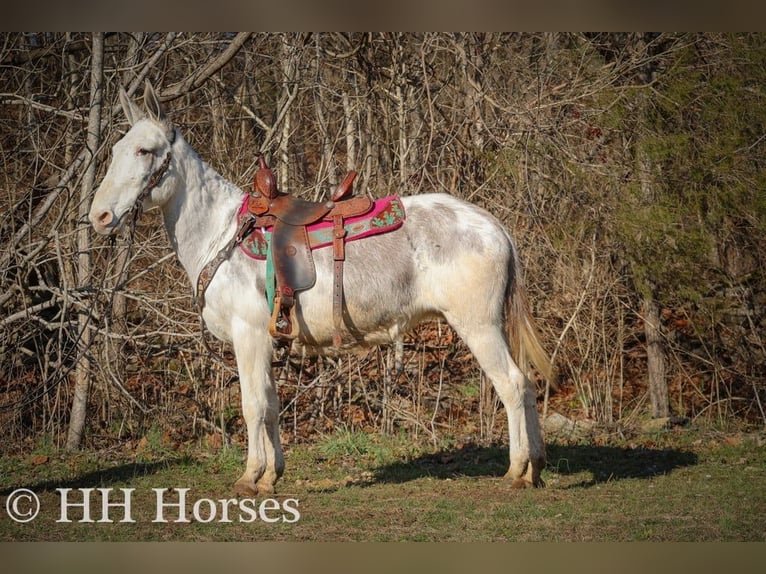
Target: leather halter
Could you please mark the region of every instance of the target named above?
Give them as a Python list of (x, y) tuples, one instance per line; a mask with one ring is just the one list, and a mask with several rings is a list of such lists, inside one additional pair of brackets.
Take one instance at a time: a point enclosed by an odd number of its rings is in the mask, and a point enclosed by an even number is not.
[(138, 220), (142, 214), (143, 210), (143, 202), (160, 183), (168, 171), (172, 156), (171, 152), (169, 151), (160, 166), (151, 175), (145, 187), (137, 197), (135, 202), (131, 210), (130, 218), (131, 230), (133, 231)]
[[(165, 158), (158, 168), (151, 175), (144, 189), (139, 193), (133, 206), (131, 209), (130, 218), (131, 232), (134, 232), (137, 221), (140, 217), (143, 211), (143, 202), (150, 194), (161, 182), (167, 173), (172, 159), (172, 154), (169, 149)], [(168, 139), (171, 149), (176, 140), (176, 132), (174, 128)]]

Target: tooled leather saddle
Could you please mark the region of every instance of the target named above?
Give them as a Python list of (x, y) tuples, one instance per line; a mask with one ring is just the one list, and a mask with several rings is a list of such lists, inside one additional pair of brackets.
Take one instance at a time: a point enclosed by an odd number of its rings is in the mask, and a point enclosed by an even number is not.
[(333, 344), (338, 348), (342, 342), (341, 336), (343, 303), (343, 266), (345, 258), (345, 241), (347, 232), (343, 222), (347, 219), (361, 216), (371, 211), (374, 205), (372, 200), (366, 197), (353, 197), (353, 181), (358, 173), (351, 171), (337, 188), (329, 201), (315, 202), (304, 200), (279, 191), (274, 176), (261, 154), (259, 158), (259, 167), (254, 177), (254, 190), (247, 200), (247, 226), (252, 230), (260, 228), (271, 228), (270, 253), (276, 285), (273, 308), (269, 326), (270, 334), (277, 339), (290, 340), (298, 336), (300, 329), (296, 314), (296, 293), (313, 287), (316, 281), (316, 274), (308, 228), (313, 224), (332, 222), (333, 274)]

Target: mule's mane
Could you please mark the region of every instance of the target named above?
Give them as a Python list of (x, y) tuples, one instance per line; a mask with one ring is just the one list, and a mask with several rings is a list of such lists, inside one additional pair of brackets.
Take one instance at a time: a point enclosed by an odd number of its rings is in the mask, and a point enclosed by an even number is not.
[[(236, 232), (236, 213), (245, 192), (225, 178), (200, 156), (177, 130), (173, 130), (176, 135), (172, 144), (174, 167), (177, 171), (176, 186), (170, 198), (162, 207), (165, 226), (172, 244), (193, 285), (202, 268)], [(162, 123), (155, 121), (155, 125), (162, 129)]]

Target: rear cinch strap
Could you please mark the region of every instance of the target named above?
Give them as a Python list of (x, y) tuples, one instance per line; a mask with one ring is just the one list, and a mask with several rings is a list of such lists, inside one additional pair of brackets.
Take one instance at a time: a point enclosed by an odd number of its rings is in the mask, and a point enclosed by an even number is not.
[(334, 266), (333, 299), (333, 320), (334, 326), (333, 341), (334, 347), (340, 347), (342, 343), (341, 331), (342, 325), (343, 283), (343, 265), (345, 258), (345, 239), (346, 231), (343, 222), (343, 216), (335, 216), (333, 219), (334, 229), (333, 233), (334, 237), (333, 244)]

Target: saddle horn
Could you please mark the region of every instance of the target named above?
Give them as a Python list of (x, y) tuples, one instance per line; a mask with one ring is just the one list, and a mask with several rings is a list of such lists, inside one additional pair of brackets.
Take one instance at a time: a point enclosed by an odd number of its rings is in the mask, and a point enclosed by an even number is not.
[(331, 198), (333, 202), (339, 201), (351, 196), (353, 193), (353, 182), (357, 175), (357, 171), (350, 171), (341, 183), (337, 187)]
[(276, 180), (273, 173), (267, 165), (264, 157), (261, 153), (259, 157), (259, 168), (256, 172), (254, 179), (254, 190), (258, 193), (270, 199), (276, 198), (278, 194)]

